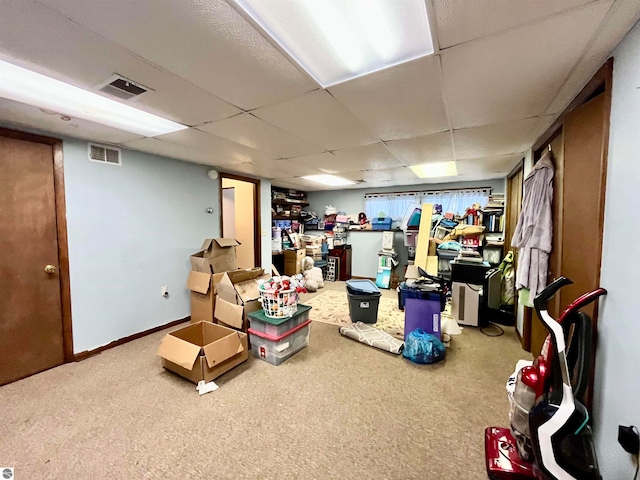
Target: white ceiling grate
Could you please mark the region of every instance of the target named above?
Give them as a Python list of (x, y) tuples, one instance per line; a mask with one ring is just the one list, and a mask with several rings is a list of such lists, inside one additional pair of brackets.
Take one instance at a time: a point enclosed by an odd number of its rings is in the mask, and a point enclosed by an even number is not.
[(89, 143), (89, 158), (91, 161), (108, 164), (122, 166), (121, 155), (121, 150), (116, 148), (95, 144)]
[(97, 86), (96, 88), (100, 91), (123, 100), (127, 101), (135, 99), (149, 90), (149, 88), (117, 74), (114, 74), (105, 81)]

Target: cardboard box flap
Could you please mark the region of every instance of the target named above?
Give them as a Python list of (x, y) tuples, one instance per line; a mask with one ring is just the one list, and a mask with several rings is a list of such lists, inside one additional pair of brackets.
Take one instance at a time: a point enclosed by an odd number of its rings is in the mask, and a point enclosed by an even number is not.
[(244, 303), (260, 298), (260, 295), (258, 287), (258, 283), (256, 279), (253, 279), (242, 282), (234, 284), (235, 289), (238, 295), (243, 302)]
[(163, 339), (157, 351), (157, 355), (188, 370), (191, 370), (201, 351), (201, 347), (178, 338), (168, 333)]
[(243, 306), (231, 303), (222, 298), (218, 297), (216, 303), (214, 317), (219, 321), (225, 324), (233, 327), (239, 329), (243, 328)]
[(264, 270), (261, 268), (254, 268), (250, 269), (243, 269), (225, 272), (224, 274), (216, 286), (218, 297), (234, 304), (238, 303), (236, 287), (235, 284), (259, 278), (264, 274)]
[(209, 250), (211, 246), (214, 239), (205, 239), (201, 247), (201, 251), (205, 251)]
[(202, 272), (190, 271), (188, 279), (187, 287), (191, 290), (195, 292), (203, 294), (207, 294), (211, 285), (211, 274)]
[(233, 333), (203, 347), (207, 364), (211, 368), (240, 353), (245, 350), (238, 333)]
[(264, 274), (264, 270), (259, 267), (256, 267), (248, 269), (240, 269), (233, 271), (226, 272), (226, 273), (231, 281), (231, 283), (238, 283), (257, 278)]
[(213, 240), (218, 244), (219, 247), (224, 248), (234, 246), (238, 246), (242, 244), (235, 239), (231, 238), (217, 238)]

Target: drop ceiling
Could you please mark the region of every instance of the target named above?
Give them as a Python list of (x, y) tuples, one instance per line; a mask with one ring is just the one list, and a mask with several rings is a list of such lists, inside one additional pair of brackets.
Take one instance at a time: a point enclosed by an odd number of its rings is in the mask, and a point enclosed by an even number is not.
[[(130, 105), (188, 125), (190, 129), (150, 139), (78, 119), (66, 121), (27, 105), (0, 99), (0, 122), (96, 141), (212, 166), (225, 171), (271, 179), (274, 185), (311, 190), (327, 189), (298, 177), (329, 172), (357, 181), (356, 188), (503, 178), (578, 92), (640, 16), (640, 4), (632, 0), (427, 0), (436, 50), (435, 54), (323, 89), (224, 0), (184, 0), (178, 9), (175, 0), (3, 0), (0, 4), (0, 58), (92, 91), (115, 72), (152, 89)], [(440, 161), (457, 161), (458, 177), (419, 179), (407, 166)]]

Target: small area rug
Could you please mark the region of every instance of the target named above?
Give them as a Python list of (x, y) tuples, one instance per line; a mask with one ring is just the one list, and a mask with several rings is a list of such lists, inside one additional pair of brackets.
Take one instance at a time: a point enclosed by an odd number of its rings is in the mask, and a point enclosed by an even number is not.
[[(313, 321), (317, 321), (342, 326), (351, 324), (347, 293), (329, 290), (303, 303), (312, 307), (310, 317)], [(390, 334), (399, 339), (403, 339), (404, 329), (404, 313), (398, 309), (398, 301), (390, 298), (381, 297), (378, 309), (378, 323), (371, 325)]]

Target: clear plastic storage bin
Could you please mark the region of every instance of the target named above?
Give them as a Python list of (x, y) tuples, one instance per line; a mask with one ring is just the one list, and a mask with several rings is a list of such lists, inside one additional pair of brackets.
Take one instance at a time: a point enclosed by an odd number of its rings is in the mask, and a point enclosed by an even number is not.
[(279, 365), (293, 355), (308, 345), (309, 341), (311, 320), (308, 320), (282, 335), (278, 336), (274, 336), (249, 328), (251, 348), (253, 356), (264, 360), (274, 365)]
[(266, 316), (263, 310), (254, 311), (248, 314), (251, 329), (257, 332), (265, 333), (265, 334), (276, 337), (283, 335), (309, 319), (311, 307), (306, 305), (298, 304), (296, 312), (290, 317), (274, 319)]

